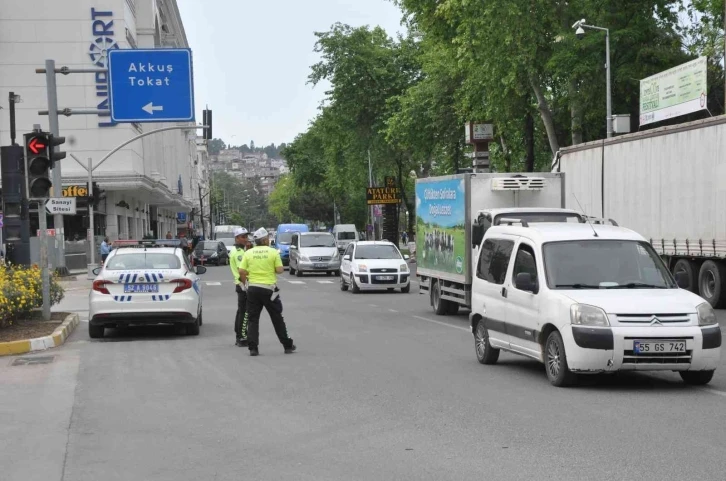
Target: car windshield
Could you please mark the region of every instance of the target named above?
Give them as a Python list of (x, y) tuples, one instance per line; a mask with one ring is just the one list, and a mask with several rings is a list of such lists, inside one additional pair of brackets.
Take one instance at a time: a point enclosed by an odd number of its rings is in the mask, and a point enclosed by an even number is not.
[(623, 240), (580, 240), (548, 243), (543, 246), (544, 262), (548, 286), (552, 289), (599, 289), (676, 288), (675, 282), (657, 254), (647, 242)]
[(308, 235), (301, 235), (300, 238), (301, 247), (334, 247), (336, 246), (334, 237), (330, 234), (312, 234)]
[(105, 268), (108, 270), (126, 270), (149, 269), (177, 269), (181, 268), (181, 261), (175, 254), (165, 253), (158, 253), (138, 252), (136, 253), (121, 253), (109, 258)]
[(501, 218), (506, 218), (524, 220), (530, 223), (559, 223), (563, 222), (576, 223), (580, 223), (583, 219), (579, 214), (575, 213), (549, 212), (529, 213), (523, 213), (501, 214), (495, 218), (494, 224), (499, 226)]
[(286, 232), (282, 233), (279, 233), (277, 237), (277, 243), (281, 244), (282, 245), (288, 245), (291, 243), (292, 237), (292, 232)]
[(196, 250), (201, 250), (210, 251), (208, 250), (216, 251), (218, 247), (218, 242), (220, 241), (203, 241), (205, 242), (201, 242), (197, 245)]
[(338, 240), (355, 240), (356, 235), (355, 232), (338, 232), (337, 235)]
[(396, 247), (392, 245), (359, 245), (356, 250), (355, 255), (355, 259), (402, 259), (400, 253)]

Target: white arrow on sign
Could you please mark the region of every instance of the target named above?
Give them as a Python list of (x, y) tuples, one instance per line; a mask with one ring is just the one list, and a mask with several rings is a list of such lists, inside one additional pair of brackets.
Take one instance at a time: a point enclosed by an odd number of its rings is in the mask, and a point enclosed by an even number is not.
[(47, 211), (51, 214), (59, 214), (74, 215), (77, 213), (76, 206), (76, 197), (69, 197), (67, 198), (49, 198), (45, 205)]
[(141, 108), (145, 111), (152, 116), (155, 111), (163, 111), (163, 106), (155, 106), (154, 107), (153, 102), (150, 102)]

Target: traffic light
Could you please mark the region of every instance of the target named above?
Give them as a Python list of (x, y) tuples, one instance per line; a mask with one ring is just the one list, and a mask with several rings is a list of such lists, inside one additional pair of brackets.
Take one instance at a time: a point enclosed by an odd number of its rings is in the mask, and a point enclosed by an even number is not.
[(0, 170), (2, 174), (2, 181), (3, 241), (6, 245), (6, 259), (15, 264), (30, 265), (30, 253), (29, 236), (30, 228), (28, 214), (28, 205), (25, 199), (24, 170), (24, 162), (23, 147), (16, 145), (0, 147)]
[(56, 152), (54, 147), (65, 143), (65, 137), (56, 137), (46, 132), (33, 132), (24, 135), (27, 167), (26, 172), (28, 187), (28, 196), (31, 198), (46, 198), (50, 196), (50, 190), (52, 186), (52, 182), (49, 171), (53, 168), (55, 162), (59, 161), (67, 156), (65, 152)]

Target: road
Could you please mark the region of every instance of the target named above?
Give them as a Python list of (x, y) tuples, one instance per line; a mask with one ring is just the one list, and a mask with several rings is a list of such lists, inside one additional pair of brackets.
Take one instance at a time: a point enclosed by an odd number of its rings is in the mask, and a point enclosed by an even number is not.
[[(284, 356), (266, 313), (262, 316), (260, 357), (250, 358), (246, 349), (234, 347), (232, 324), (235, 300), (228, 267), (211, 268), (205, 276), (205, 321), (200, 337), (178, 337), (167, 327), (139, 328), (113, 332), (107, 339), (90, 341), (84, 322), (63, 347), (31, 357), (54, 356), (49, 364), (12, 366), (9, 358), (0, 360), (0, 479), (9, 481), (186, 480), (296, 479), (301, 480), (452, 480), (473, 479), (514, 480), (725, 479), (726, 469), (724, 415), (726, 411), (726, 368), (723, 364), (708, 388), (687, 388), (674, 373), (589, 377), (580, 388), (558, 389), (549, 385), (541, 364), (504, 353), (495, 367), (477, 364), (466, 315), (435, 317), (415, 286), (410, 294), (390, 293), (356, 294), (340, 292), (336, 277), (281, 277), (286, 320), (299, 352)], [(83, 311), (85, 290), (69, 291), (62, 308)]]

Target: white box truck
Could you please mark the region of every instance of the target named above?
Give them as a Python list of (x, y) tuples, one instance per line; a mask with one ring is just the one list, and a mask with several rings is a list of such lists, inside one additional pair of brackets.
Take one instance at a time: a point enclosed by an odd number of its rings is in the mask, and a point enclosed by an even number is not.
[(578, 211), (564, 209), (565, 176), (561, 173), (514, 174), (508, 173), (476, 173), (418, 179), (416, 183), (416, 248), (417, 270), (421, 294), (429, 295), (434, 312), (439, 315), (456, 314), (460, 307), (471, 309), (471, 290), (475, 253), (487, 229), (492, 226), (516, 221), (535, 222), (584, 222), (584, 218)]
[(633, 229), (648, 239), (673, 273), (684, 273), (689, 280), (687, 289), (700, 295), (714, 307), (726, 307), (726, 115), (708, 119), (621, 136), (562, 149), (554, 159), (553, 171), (567, 174), (565, 204), (571, 207), (581, 206), (585, 211), (601, 217), (614, 218), (622, 226)]

